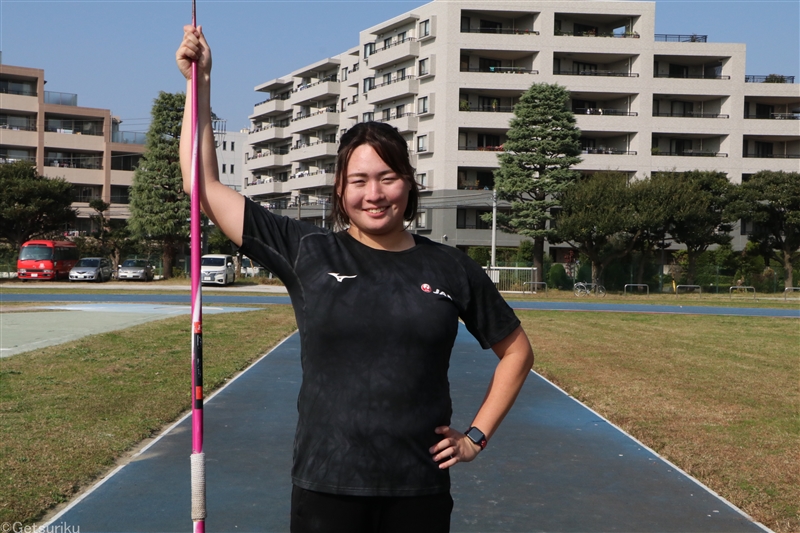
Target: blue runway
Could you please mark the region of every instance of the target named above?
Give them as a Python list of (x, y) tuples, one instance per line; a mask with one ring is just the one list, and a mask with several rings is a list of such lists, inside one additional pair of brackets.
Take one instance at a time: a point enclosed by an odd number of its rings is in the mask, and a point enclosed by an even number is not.
[[(457, 465), (452, 472), (454, 507), (452, 532), (688, 532), (758, 532), (766, 529), (539, 376), (532, 373), (508, 417), (485, 451), (473, 463)], [(300, 378), (299, 337), (295, 334), (208, 401), (205, 410), (208, 515), (206, 523), (208, 531), (271, 532), (288, 531), (291, 455)], [(144, 452), (51, 520), (51, 524), (79, 526), (81, 532), (185, 532), (191, 528), (189, 471), (190, 425), (188, 418), (178, 423)], [(483, 351), (462, 325), (453, 352), (450, 374), (455, 427), (466, 427), (481, 401), (497, 360), (491, 351)]]

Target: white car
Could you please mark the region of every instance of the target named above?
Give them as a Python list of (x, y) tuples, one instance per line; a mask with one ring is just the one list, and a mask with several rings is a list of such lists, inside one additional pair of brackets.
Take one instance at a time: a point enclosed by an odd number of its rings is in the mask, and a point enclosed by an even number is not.
[(218, 284), (224, 286), (235, 282), (235, 270), (232, 256), (221, 254), (208, 254), (201, 257), (201, 282), (204, 284)]

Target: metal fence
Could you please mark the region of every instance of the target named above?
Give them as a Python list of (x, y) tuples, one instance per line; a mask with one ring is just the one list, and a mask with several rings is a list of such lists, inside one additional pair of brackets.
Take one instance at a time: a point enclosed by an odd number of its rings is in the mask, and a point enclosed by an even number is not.
[(485, 271), (500, 291), (507, 292), (522, 292), (526, 290), (526, 283), (530, 284), (539, 280), (534, 280), (534, 269), (530, 267), (499, 267), (485, 267)]

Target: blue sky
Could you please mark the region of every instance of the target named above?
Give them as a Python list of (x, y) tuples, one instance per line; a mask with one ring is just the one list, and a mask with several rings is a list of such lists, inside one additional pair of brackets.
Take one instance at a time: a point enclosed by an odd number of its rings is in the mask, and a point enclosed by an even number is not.
[[(191, 21), (191, 0), (0, 0), (0, 47), (4, 64), (45, 69), (48, 91), (77, 93), (80, 106), (107, 108), (123, 120), (123, 131), (146, 131), (151, 104), (160, 90), (173, 92), (185, 90), (185, 83), (175, 66), (174, 54), (182, 36), (182, 25)], [(359, 31), (428, 2), (400, 0), (291, 0), (197, 0), (198, 22), (204, 26), (214, 54), (212, 106), (217, 115), (228, 120), (228, 130), (236, 130), (249, 125), (247, 117), (264, 95), (252, 91), (256, 85), (357, 45)], [(709, 42), (734, 42), (747, 44), (747, 74), (762, 75), (773, 73), (798, 76), (800, 72), (800, 0), (715, 1), (657, 0), (656, 5), (656, 33), (708, 35)]]

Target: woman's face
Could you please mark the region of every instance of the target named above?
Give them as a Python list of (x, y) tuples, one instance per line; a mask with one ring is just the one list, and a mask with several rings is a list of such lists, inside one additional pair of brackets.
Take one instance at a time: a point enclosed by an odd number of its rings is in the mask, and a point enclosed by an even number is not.
[(344, 210), (350, 220), (351, 230), (362, 232), (374, 237), (402, 232), (405, 226), (404, 216), (410, 191), (410, 184), (387, 165), (369, 144), (361, 144), (351, 152), (344, 179), (344, 188), (342, 192)]

